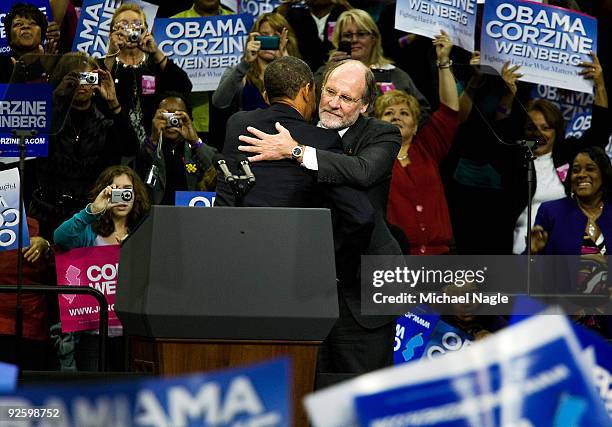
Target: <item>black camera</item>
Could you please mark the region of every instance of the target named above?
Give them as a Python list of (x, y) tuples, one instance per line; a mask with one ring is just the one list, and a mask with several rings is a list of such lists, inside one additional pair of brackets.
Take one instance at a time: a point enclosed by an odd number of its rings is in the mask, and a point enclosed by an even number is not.
[(133, 190), (129, 188), (125, 188), (127, 189), (112, 189), (111, 198), (111, 202), (114, 203), (126, 203), (132, 201), (133, 197)]

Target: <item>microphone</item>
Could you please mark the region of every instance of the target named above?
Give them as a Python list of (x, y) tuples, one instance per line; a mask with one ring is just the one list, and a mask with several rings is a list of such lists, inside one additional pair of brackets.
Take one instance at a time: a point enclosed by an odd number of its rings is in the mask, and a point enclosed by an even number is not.
[(256, 181), (256, 179), (250, 167), (250, 165), (249, 161), (246, 156), (242, 155), (238, 157), (240, 164), (240, 166), (243, 172), (247, 179), (248, 184), (250, 185), (254, 185)]
[(220, 155), (215, 155), (214, 159), (213, 160), (214, 163), (224, 176), (225, 180), (225, 182), (230, 183), (234, 183), (235, 179), (231, 172), (230, 172), (226, 162)]

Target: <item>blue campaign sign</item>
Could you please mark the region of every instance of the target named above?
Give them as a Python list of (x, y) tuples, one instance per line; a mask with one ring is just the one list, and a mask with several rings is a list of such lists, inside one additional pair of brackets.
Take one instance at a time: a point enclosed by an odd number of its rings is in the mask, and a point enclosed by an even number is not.
[(407, 32), (431, 38), (439, 34), (441, 29), (448, 33), (453, 44), (471, 52), (474, 48), (475, 30), (476, 26), (477, 0), (440, 0), (436, 1), (426, 0), (398, 0), (396, 5), (395, 18), (395, 28)]
[[(18, 231), (20, 218), (25, 218), (25, 209), (21, 208), (21, 215), (19, 215), (19, 191), (20, 185), (19, 172), (17, 168), (13, 168), (4, 171), (0, 171), (0, 251), (9, 250), (13, 250), (18, 248)], [(27, 221), (24, 221), (22, 230), (23, 248), (30, 245)]]
[(111, 19), (115, 11), (123, 3), (135, 3), (143, 9), (147, 18), (148, 28), (152, 27), (158, 6), (150, 4), (141, 0), (121, 1), (123, 0), (84, 0), (81, 10), (72, 50), (84, 52), (96, 58), (104, 57), (107, 53)]
[(519, 72), (523, 74), (521, 80), (533, 83), (542, 84), (582, 92), (592, 93), (593, 89), (592, 81), (587, 80), (578, 74), (581, 69), (578, 64), (583, 61), (592, 61), (589, 52), (597, 52), (597, 20), (587, 15), (566, 9), (528, 1), (487, 0), (484, 9), (481, 39), (481, 64), (491, 66), (500, 72), (503, 63), (509, 60), (512, 64), (521, 65)]
[(533, 89), (531, 99), (544, 99), (556, 105), (560, 110), (566, 123), (566, 131), (565, 138), (573, 137), (580, 138), (587, 129), (591, 128), (592, 108), (594, 98), (592, 94), (581, 92), (575, 92), (544, 85), (536, 85)]
[(50, 7), (49, 0), (2, 0), (0, 3), (0, 55), (8, 55), (12, 52), (8, 44), (7, 33), (10, 29), (5, 28), (4, 23), (5, 18), (15, 3), (28, 3), (40, 9), (46, 16), (48, 21), (53, 21)]
[(193, 85), (193, 91), (208, 91), (216, 89), (223, 73), (226, 69), (235, 66), (240, 62), (248, 36), (249, 31), (253, 23), (253, 16), (247, 14), (229, 15), (201, 18), (185, 18), (155, 19), (154, 36), (160, 49), (187, 73)]
[(11, 130), (35, 130), (38, 134), (34, 137), (26, 138), (26, 156), (39, 157), (46, 157), (48, 153), (48, 133), (51, 126), (52, 104), (52, 87), (47, 84), (0, 84), (0, 153), (5, 157), (19, 157), (18, 139), (12, 136)]
[(14, 392), (17, 384), (18, 370), (17, 366), (1, 362), (0, 363), (0, 393)]
[(172, 426), (195, 427), (266, 426), (290, 426), (289, 362), (286, 358), (238, 369), (164, 379), (150, 379), (137, 381), (112, 383), (107, 381), (102, 385), (63, 387), (57, 386), (19, 389), (15, 394), (0, 397), (0, 407), (12, 405), (18, 400), (19, 406), (27, 409), (33, 407), (58, 408), (61, 425), (66, 427), (91, 425), (104, 426)]
[(280, 0), (239, 0), (239, 13), (246, 13), (252, 15), (255, 19), (264, 13), (273, 12), (275, 8), (283, 2)]
[(178, 206), (201, 207), (213, 207), (216, 197), (216, 192), (190, 191), (175, 191), (175, 205)]
[(453, 427), (464, 427), (476, 425), (495, 425), (568, 427), (573, 426), (599, 426), (610, 425), (608, 415), (580, 364), (573, 354), (565, 338), (558, 339), (540, 344), (507, 360), (489, 363), (479, 369), (461, 372), (459, 367), (456, 376), (448, 376), (355, 398), (355, 404), (361, 426), (387, 425)]

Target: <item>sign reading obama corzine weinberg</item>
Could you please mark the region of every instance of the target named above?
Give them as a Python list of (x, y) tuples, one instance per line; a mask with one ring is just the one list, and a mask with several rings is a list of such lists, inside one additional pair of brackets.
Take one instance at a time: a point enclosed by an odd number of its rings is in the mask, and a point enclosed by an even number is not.
[(583, 78), (579, 73), (583, 69), (578, 65), (584, 61), (592, 61), (589, 52), (597, 52), (597, 20), (587, 15), (567, 9), (526, 1), (488, 0), (485, 4), (481, 37), (481, 64), (491, 66), (500, 72), (503, 63), (508, 61), (516, 65), (521, 65), (522, 81), (547, 85), (582, 92), (593, 93), (593, 82)]
[(26, 138), (26, 156), (41, 157), (46, 157), (48, 153), (48, 135), (51, 125), (52, 99), (52, 87), (47, 84), (0, 84), (0, 151), (4, 157), (19, 157), (18, 139), (12, 135), (11, 130), (35, 130), (38, 134), (30, 138)]
[(253, 17), (248, 14), (239, 14), (200, 18), (185, 18), (155, 19), (154, 36), (160, 50), (187, 73), (193, 85), (193, 91), (208, 91), (216, 89), (223, 73), (226, 69), (237, 65), (240, 61), (248, 38), (248, 34), (253, 22)]

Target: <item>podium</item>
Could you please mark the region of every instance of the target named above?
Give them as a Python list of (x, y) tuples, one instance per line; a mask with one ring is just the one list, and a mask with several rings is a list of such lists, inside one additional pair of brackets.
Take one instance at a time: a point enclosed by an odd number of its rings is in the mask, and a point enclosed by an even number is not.
[(130, 341), (132, 371), (169, 375), (226, 368), (288, 355), (292, 360), (294, 426), (307, 426), (301, 402), (302, 397), (313, 390), (317, 349), (339, 316), (330, 212), (325, 209), (279, 208), (206, 208), (154, 206), (150, 214), (123, 245), (121, 252), (116, 309)]

